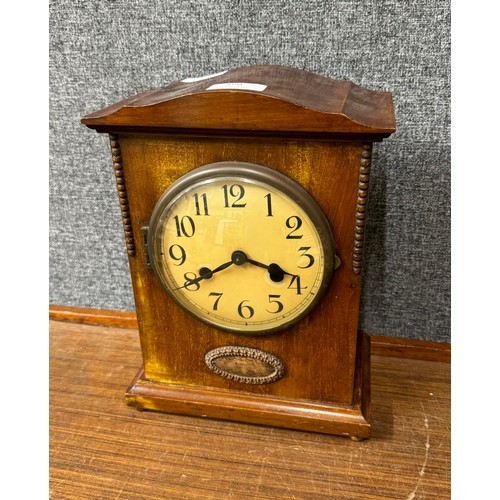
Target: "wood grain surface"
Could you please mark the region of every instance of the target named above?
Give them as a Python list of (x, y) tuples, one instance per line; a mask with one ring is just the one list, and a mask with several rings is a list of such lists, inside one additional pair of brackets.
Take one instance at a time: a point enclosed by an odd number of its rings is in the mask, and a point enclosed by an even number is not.
[(142, 362), (138, 332), (134, 329), (85, 325), (70, 322), (50, 321), (50, 499), (314, 499), (323, 498), (346, 499), (441, 499), (450, 497), (450, 365), (446, 363), (376, 355), (372, 356), (372, 439), (360, 442), (335, 436), (137, 410), (125, 404), (124, 392)]
[[(299, 69), (270, 65), (258, 65), (235, 69), (205, 78), (178, 82), (133, 96), (81, 118), (81, 123), (109, 135), (141, 342), (144, 374), (127, 394), (129, 403), (144, 408), (186, 413), (258, 424), (268, 424), (305, 430), (317, 429), (316, 422), (325, 422), (321, 430), (360, 438), (369, 436), (369, 342), (362, 342), (358, 330), (361, 264), (372, 145), (395, 132), (395, 119), (391, 93), (361, 88), (350, 82), (334, 80)], [(259, 164), (289, 177), (309, 193), (323, 212), (335, 242), (335, 256), (325, 254), (325, 268), (338, 261), (333, 277), (317, 305), (303, 319), (281, 331), (271, 330), (265, 335), (253, 335), (243, 324), (226, 332), (185, 313), (171, 298), (157, 276), (151, 237), (155, 238), (158, 205), (174, 182), (197, 167), (208, 165), (218, 169), (225, 162)], [(245, 380), (223, 377), (207, 368), (205, 354), (231, 346), (264, 352), (277, 358), (284, 365), (283, 376), (271, 383), (249, 384)], [(255, 223), (255, 229), (246, 228), (251, 237), (238, 236), (224, 251), (225, 260), (237, 249), (246, 252), (259, 251), (252, 238), (262, 238), (272, 247), (272, 239), (301, 239), (284, 233), (286, 218), (277, 217), (279, 230), (274, 234), (257, 226), (256, 207), (239, 205)], [(212, 269), (220, 264), (210, 248), (216, 241), (214, 229), (206, 232), (205, 247), (191, 250), (194, 264)], [(240, 305), (247, 301), (243, 282), (217, 291), (237, 294)], [(306, 280), (300, 288), (297, 280), (295, 295), (313, 296), (312, 284)], [(188, 287), (176, 278), (173, 291)], [(174, 238), (194, 236), (194, 221), (192, 235), (178, 233)], [(291, 416), (300, 413), (293, 427)], [(293, 309), (284, 305), (285, 317)], [(170, 259), (166, 252), (160, 266)], [(217, 230), (227, 233), (226, 223)], [(303, 408), (304, 400), (315, 404)], [(240, 219), (225, 211), (225, 217)], [(197, 304), (196, 294), (188, 300)], [(305, 199), (296, 203), (307, 207)], [(218, 403), (212, 404), (216, 392)]]
[[(149, 134), (122, 134), (112, 148), (120, 150), (121, 165), (120, 203), (126, 202), (126, 225), (132, 228), (126, 231), (127, 248), (134, 239), (134, 255), (129, 254), (129, 264), (141, 339), (145, 377), (160, 382), (269, 395), (292, 400), (315, 400), (338, 406), (354, 406), (358, 333), (358, 316), (361, 281), (358, 267), (354, 267), (353, 247), (356, 241), (360, 165), (369, 163), (366, 146), (361, 143), (302, 141), (263, 138), (227, 140), (218, 136), (208, 139)], [(141, 244), (143, 231), (151, 222), (151, 215), (158, 201), (170, 185), (194, 167), (233, 160), (269, 166), (292, 179), (308, 191), (322, 209), (331, 226), (335, 242), (335, 251), (342, 264), (336, 270), (330, 285), (319, 304), (301, 321), (287, 328), (286, 332), (273, 332), (261, 337), (225, 332), (200, 322), (184, 312), (171, 299), (152, 269), (148, 267), (145, 247)], [(255, 348), (275, 355), (288, 367), (286, 375), (274, 384), (248, 385), (229, 380), (207, 370), (204, 357), (208, 351), (228, 345)], [(311, 369), (315, 374), (315, 384), (310, 383)], [(277, 425), (281, 420), (281, 412), (275, 415)], [(236, 415), (239, 410), (232, 406), (229, 410)], [(207, 264), (213, 265), (207, 253)], [(320, 179), (329, 178), (328, 184)]]
[[(233, 69), (213, 77), (193, 82), (179, 81), (164, 87), (137, 94), (81, 118), (82, 123), (99, 131), (127, 129), (166, 129), (180, 133), (197, 130), (207, 133), (224, 130), (231, 134), (249, 131), (254, 135), (265, 132), (272, 133), (285, 132), (289, 135), (319, 134), (336, 135), (362, 135), (378, 141), (395, 131), (395, 120), (392, 96), (389, 92), (368, 90), (347, 81), (335, 80), (296, 68), (271, 65), (257, 65)], [(251, 87), (257, 83), (258, 89)]]

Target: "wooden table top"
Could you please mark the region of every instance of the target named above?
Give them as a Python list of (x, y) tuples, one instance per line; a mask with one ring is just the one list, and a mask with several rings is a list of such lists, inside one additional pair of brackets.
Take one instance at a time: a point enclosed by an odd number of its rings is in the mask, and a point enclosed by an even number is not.
[(360, 442), (341, 437), (198, 418), (139, 411), (125, 404), (124, 393), (142, 363), (138, 332), (134, 329), (83, 325), (59, 321), (50, 321), (50, 499), (57, 499), (338, 499), (450, 499), (450, 363), (372, 355), (372, 439)]

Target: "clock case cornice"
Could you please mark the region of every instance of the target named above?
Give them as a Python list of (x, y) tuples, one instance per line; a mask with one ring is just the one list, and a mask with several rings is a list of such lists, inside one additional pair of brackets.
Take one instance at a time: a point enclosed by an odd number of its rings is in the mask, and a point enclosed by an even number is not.
[[(147, 91), (121, 101), (85, 116), (80, 120), (83, 124), (100, 132), (135, 132), (230, 136), (241, 135), (284, 137), (304, 137), (346, 140), (379, 141), (395, 132), (395, 119), (391, 92), (367, 90), (348, 81), (335, 80), (300, 69), (273, 65), (262, 65), (232, 69), (218, 75), (193, 81), (178, 81), (159, 89)], [(249, 90), (238, 88), (207, 90), (215, 84), (219, 86), (238, 84), (251, 84), (265, 86), (264, 90)]]

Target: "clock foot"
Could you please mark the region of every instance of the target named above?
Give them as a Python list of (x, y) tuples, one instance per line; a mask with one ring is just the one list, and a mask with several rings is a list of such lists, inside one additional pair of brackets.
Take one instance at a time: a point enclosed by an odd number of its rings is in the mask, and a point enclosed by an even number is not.
[(351, 440), (358, 442), (363, 441), (367, 438), (365, 437), (363, 437), (350, 435)]

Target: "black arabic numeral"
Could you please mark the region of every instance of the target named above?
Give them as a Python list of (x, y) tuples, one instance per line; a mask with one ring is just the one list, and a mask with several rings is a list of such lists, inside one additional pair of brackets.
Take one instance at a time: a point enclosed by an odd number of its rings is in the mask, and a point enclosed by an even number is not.
[(198, 277), (195, 273), (191, 272), (186, 272), (184, 275), (184, 279), (186, 280), (184, 284), (184, 288), (185, 288), (189, 291), (196, 291), (200, 289), (200, 285), (199, 281), (195, 281), (199, 278)]
[(272, 207), (272, 200), (271, 193), (269, 193), (263, 197), (267, 199), (267, 215), (268, 217), (272, 217), (273, 216)]
[(309, 288), (307, 287), (301, 287), (301, 283), (300, 278), (298, 275), (293, 275), (289, 285), (287, 288), (290, 289), (295, 289), (297, 295), (302, 295), (302, 290)]
[[(209, 215), (208, 210), (208, 206), (207, 197), (206, 193), (200, 194), (196, 193), (193, 195), (195, 202), (195, 207), (196, 215), (198, 216), (202, 215), (203, 211), (203, 215), (207, 216)], [(200, 208), (200, 200), (201, 198), (202, 205)]]
[(168, 251), (169, 256), (175, 261), (174, 265), (176, 266), (180, 266), (184, 264), (186, 260), (186, 253), (182, 246), (175, 244), (171, 245)]
[[(227, 208), (231, 207), (232, 208), (244, 208), (246, 205), (246, 203), (237, 203), (243, 198), (245, 194), (245, 190), (243, 186), (236, 184), (234, 184), (229, 187), (229, 189), (227, 185), (223, 185), (222, 189), (224, 193), (224, 207)], [(230, 206), (230, 197), (235, 199)]]
[(180, 237), (184, 236), (189, 238), (195, 234), (195, 224), (193, 220), (190, 216), (186, 215), (181, 218), (178, 216), (174, 216), (174, 219), (176, 227), (177, 236)]
[(243, 305), (249, 300), (243, 300), (239, 305), (237, 310), (240, 317), (244, 319), (250, 319), (254, 314), (254, 310), (251, 306), (247, 305)]
[(217, 297), (213, 305), (213, 310), (216, 311), (218, 310), (218, 305), (223, 293), (214, 292), (210, 292), (212, 293), (209, 293), (209, 298), (210, 296)]
[(293, 233), (295, 233), (299, 230), (303, 223), (301, 218), (297, 216), (292, 216), (287, 219), (285, 224), (287, 228), (292, 229), (286, 237), (286, 239), (302, 239), (303, 235), (302, 234), (298, 235)]
[(307, 265), (298, 265), (297, 267), (301, 268), (302, 269), (306, 269), (310, 267), (314, 264), (315, 260), (313, 255), (307, 253), (307, 251), (311, 249), (311, 247), (300, 247), (298, 251), (301, 252), (301, 257), (305, 257), (309, 260), (308, 261)]
[(276, 310), (272, 310), (266, 309), (269, 313), (276, 314), (281, 312), (284, 308), (284, 305), (279, 301), (275, 299), (280, 299), (281, 295), (277, 295), (271, 294), (269, 296), (269, 304), (275, 304), (276, 306)]

